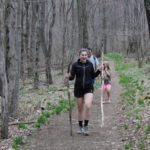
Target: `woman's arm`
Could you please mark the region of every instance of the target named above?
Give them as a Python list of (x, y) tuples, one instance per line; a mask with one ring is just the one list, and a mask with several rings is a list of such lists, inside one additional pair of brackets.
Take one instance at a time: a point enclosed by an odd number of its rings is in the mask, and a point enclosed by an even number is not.
[(92, 75), (93, 73), (93, 76), (92, 78), (94, 78), (98, 76), (100, 73), (101, 75), (101, 72), (102, 66), (98, 66), (97, 69), (98, 70), (95, 72), (93, 67), (93, 71)]
[(73, 80), (75, 77), (76, 72), (75, 71), (75, 62), (72, 66), (71, 71), (69, 74), (69, 80)]

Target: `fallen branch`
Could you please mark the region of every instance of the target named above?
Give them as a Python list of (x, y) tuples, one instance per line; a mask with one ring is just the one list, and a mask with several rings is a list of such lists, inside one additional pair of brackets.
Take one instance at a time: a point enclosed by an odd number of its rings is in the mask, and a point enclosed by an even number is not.
[(22, 124), (32, 124), (36, 122), (37, 121), (32, 121), (30, 122), (17, 122), (9, 123), (9, 126), (17, 125)]

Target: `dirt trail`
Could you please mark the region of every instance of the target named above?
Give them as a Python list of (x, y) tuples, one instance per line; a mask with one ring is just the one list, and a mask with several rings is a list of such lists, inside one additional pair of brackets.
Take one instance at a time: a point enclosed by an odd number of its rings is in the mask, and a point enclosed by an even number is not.
[(120, 147), (121, 143), (122, 145), (120, 137), (121, 139), (119, 128), (118, 126), (120, 118), (119, 117), (119, 95), (121, 91), (121, 88), (118, 82), (118, 78), (115, 71), (114, 70), (114, 65), (112, 61), (109, 63), (111, 64), (112, 72), (112, 89), (111, 100), (112, 100), (110, 104), (104, 104), (104, 113), (105, 117), (104, 124), (105, 124), (103, 128), (100, 127), (101, 121), (100, 99), (100, 89), (96, 90), (94, 94), (94, 99), (92, 107), (91, 117), (90, 124), (89, 123), (91, 133), (90, 136), (79, 135), (75, 133), (78, 125), (77, 121), (77, 117), (76, 108), (73, 112), (73, 137), (70, 137), (68, 114), (63, 114), (61, 115), (56, 119), (48, 126), (37, 132), (33, 137), (29, 137), (28, 141), (29, 145), (21, 148), (23, 149), (21, 150), (120, 150), (124, 148)]

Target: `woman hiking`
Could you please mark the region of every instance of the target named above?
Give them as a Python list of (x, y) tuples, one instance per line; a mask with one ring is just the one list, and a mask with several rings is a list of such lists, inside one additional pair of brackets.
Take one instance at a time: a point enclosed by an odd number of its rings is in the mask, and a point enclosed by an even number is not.
[[(88, 125), (90, 117), (91, 106), (93, 99), (93, 85), (91, 81), (93, 79), (98, 76), (101, 72), (100, 69), (102, 67), (97, 67), (97, 71), (95, 73), (92, 63), (88, 60), (88, 56), (87, 49), (82, 48), (79, 53), (79, 59), (74, 63), (73, 63), (71, 71), (68, 75), (67, 73), (67, 77), (69, 77), (69, 80), (73, 80), (75, 77), (74, 91), (74, 95), (77, 99), (78, 117), (79, 128), (77, 132), (77, 133), (81, 134), (82, 133), (85, 135), (89, 135), (89, 130)], [(85, 108), (86, 109), (84, 111), (83, 108)], [(84, 106), (85, 104), (85, 107)]]

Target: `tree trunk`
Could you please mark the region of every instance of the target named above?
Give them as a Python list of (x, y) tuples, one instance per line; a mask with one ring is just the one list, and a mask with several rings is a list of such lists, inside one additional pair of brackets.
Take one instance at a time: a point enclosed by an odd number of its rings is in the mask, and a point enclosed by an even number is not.
[(21, 9), (22, 7), (21, 12), (21, 34), (22, 32), (21, 37), (21, 63), (20, 74), (21, 78), (23, 81), (24, 83), (25, 77), (25, 56), (24, 41), (24, 10), (23, 6), (24, 8), (24, 4), (22, 1), (22, 4)]
[(8, 129), (9, 131), (8, 126), (9, 119), (8, 110), (8, 87), (6, 74), (5, 65), (5, 60), (4, 51), (2, 47), (1, 33), (0, 35), (0, 76), (1, 86), (0, 84), (1, 88), (2, 104), (2, 113), (1, 111), (2, 117), (2, 121), (1, 134), (1, 138), (8, 138)]
[(2, 42), (2, 31), (4, 31), (3, 28), (3, 18), (0, 17), (0, 95), (2, 98), (2, 103), (1, 107), (2, 111), (1, 113), (2, 119), (1, 136), (1, 138), (8, 138), (8, 123), (9, 119), (8, 112), (8, 87), (6, 73), (5, 58), (4, 50), (4, 46)]
[(51, 61), (48, 56), (47, 58), (46, 56), (46, 77), (48, 86), (50, 84), (52, 84), (52, 77), (51, 72), (51, 68), (50, 63), (51, 65)]
[(107, 1), (103, 0), (103, 44), (104, 48), (103, 46), (104, 50), (104, 54), (108, 53), (107, 52), (107, 39), (106, 28), (107, 30), (106, 23), (106, 2)]
[(87, 5), (87, 0), (77, 0), (78, 17), (78, 22), (79, 38), (79, 46), (80, 48), (84, 47), (82, 48), (87, 48), (88, 46), (88, 31), (87, 27), (88, 21), (87, 12), (86, 3)]
[[(76, 27), (75, 14), (75, 10), (74, 6), (75, 8), (75, 4), (74, 0), (72, 2), (72, 22), (71, 27), (72, 25), (71, 32), (71, 48), (72, 50), (68, 51), (70, 52), (68, 53), (72, 55), (75, 51), (75, 39)], [(71, 57), (70, 56), (70, 55), (67, 56)]]
[(65, 55), (66, 41), (66, 37), (67, 23), (67, 19), (66, 4), (65, 3), (67, 2), (63, 1), (62, 2), (62, 12), (59, 13), (62, 13), (62, 29), (63, 33), (62, 40), (62, 60), (61, 69), (62, 75), (64, 72), (64, 67)]
[(35, 63), (34, 76), (34, 88), (37, 89), (39, 88), (39, 70), (38, 72), (39, 68), (39, 46), (40, 46), (39, 42), (40, 44), (39, 39), (37, 39), (36, 44), (36, 50)]
[[(21, 36), (20, 28), (21, 30), (20, 19), (20, 12), (19, 14), (20, 8), (20, 1), (19, 1), (15, 3), (8, 1), (7, 0), (5, 7), (6, 5), (5, 12), (5, 16), (4, 20), (5, 24), (5, 41), (6, 59), (6, 71), (8, 86), (8, 94), (9, 108), (9, 112), (11, 116), (14, 116), (17, 111), (18, 105), (18, 96), (19, 82), (20, 64), (21, 42), (20, 40), (21, 38), (20, 34)], [(14, 10), (16, 10), (15, 7), (17, 7), (17, 15)], [(14, 18), (15, 15), (17, 20), (17, 22)]]
[(30, 70), (30, 66), (29, 68), (30, 64), (30, 60), (29, 57), (30, 59), (29, 50), (29, 41), (30, 29), (29, 18), (29, 14), (30, 2), (24, 2), (25, 4), (25, 23), (26, 21), (25, 26), (25, 47), (24, 45), (25, 49), (27, 62), (27, 72), (29, 78), (30, 76), (31, 78), (32, 74)]
[(147, 19), (148, 23), (149, 31), (149, 37), (150, 35), (150, 0), (144, 0), (145, 7)]
[(36, 6), (38, 2), (38, 1), (36, 2), (32, 2), (31, 5), (32, 11), (31, 16), (31, 20), (30, 24), (31, 24), (30, 36), (30, 40), (29, 53), (29, 64), (28, 69), (30, 77), (33, 76), (34, 76), (34, 71), (33, 67), (34, 68), (35, 57), (36, 45), (36, 41), (35, 43), (36, 39), (36, 25), (37, 19), (36, 8), (37, 10)]
[(36, 50), (35, 54), (34, 69), (34, 88), (38, 89), (39, 87), (39, 53), (40, 47), (39, 32), (39, 18), (38, 20), (39, 16), (39, 4), (37, 4), (39, 3), (35, 4), (36, 9), (35, 7), (36, 13), (35, 12), (36, 16), (36, 24), (35, 28), (36, 32), (36, 39), (35, 37), (36, 41)]
[(49, 39), (48, 43), (48, 47), (46, 47), (45, 32), (44, 28), (45, 30), (45, 5), (44, 1), (41, 5), (40, 21), (40, 38), (41, 44), (45, 58), (46, 72), (47, 83), (48, 85), (53, 83), (52, 79), (51, 70), (51, 58), (52, 42), (52, 31), (55, 21), (56, 12), (55, 11), (55, 1), (53, 0), (51, 0), (52, 8), (52, 12), (51, 21), (49, 27), (48, 39)]
[(97, 29), (95, 27), (95, 23), (94, 18), (95, 20), (95, 14), (96, 8), (92, 11), (91, 20), (91, 25), (93, 33), (92, 37), (93, 35), (93, 41), (92, 39), (93, 43), (92, 49), (96, 51), (97, 53), (98, 51), (97, 38)]

